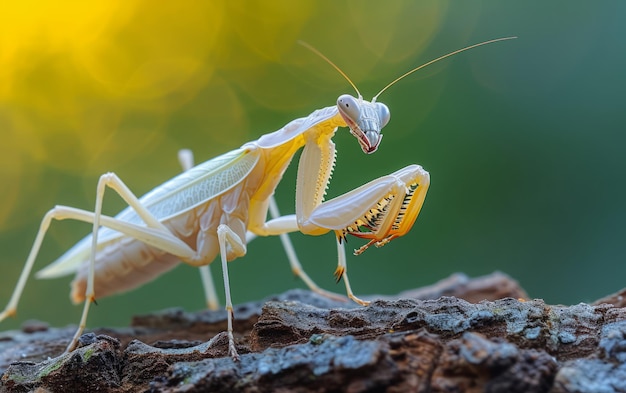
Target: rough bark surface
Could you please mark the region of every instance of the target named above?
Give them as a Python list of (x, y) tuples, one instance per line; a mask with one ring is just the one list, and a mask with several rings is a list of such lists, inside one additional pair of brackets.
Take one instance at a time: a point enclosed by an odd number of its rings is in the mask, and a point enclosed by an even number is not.
[(626, 309), (622, 308), (621, 293), (603, 299), (603, 303), (562, 306), (548, 305), (540, 300), (528, 300), (524, 291), (512, 280), (499, 272), (476, 279), (455, 275), (432, 286), (409, 291), (393, 297), (373, 296), (369, 307), (333, 301), (302, 290), (290, 291), (263, 301), (237, 306), (235, 326), (241, 360), (237, 363), (227, 356), (225, 312), (188, 313), (177, 309), (134, 318), (132, 326), (124, 329), (96, 329), (82, 337), (81, 347), (69, 354), (61, 354), (73, 332), (73, 328), (50, 328), (40, 323), (27, 323), (22, 330), (0, 333), (0, 390), (8, 392), (48, 391), (173, 392), (340, 392), (622, 392), (626, 392)]

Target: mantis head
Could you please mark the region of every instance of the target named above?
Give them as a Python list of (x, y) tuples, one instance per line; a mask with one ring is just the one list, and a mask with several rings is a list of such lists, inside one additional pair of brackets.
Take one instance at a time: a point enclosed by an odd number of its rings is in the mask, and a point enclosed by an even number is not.
[(338, 111), (348, 126), (352, 135), (357, 139), (364, 153), (370, 154), (376, 151), (383, 137), (381, 133), (382, 128), (389, 122), (390, 116), (390, 111), (386, 105), (374, 101), (370, 102), (363, 100), (361, 97), (357, 98), (347, 94), (339, 96), (337, 103)]
[(363, 99), (357, 87), (343, 71), (329, 59), (315, 48), (303, 41), (299, 41), (300, 44), (306, 47), (327, 62), (341, 74), (351, 85), (356, 91), (358, 98), (345, 94), (340, 96), (337, 101), (338, 111), (348, 126), (352, 135), (356, 137), (364, 153), (370, 154), (376, 151), (382, 139), (381, 129), (389, 122), (390, 114), (388, 107), (381, 103), (376, 102), (378, 97), (386, 90), (400, 80), (413, 73), (438, 61), (476, 47), (500, 41), (508, 40), (518, 38), (516, 37), (504, 37), (483, 42), (465, 47), (449, 53), (428, 62), (410, 70), (394, 80), (383, 88), (370, 102)]

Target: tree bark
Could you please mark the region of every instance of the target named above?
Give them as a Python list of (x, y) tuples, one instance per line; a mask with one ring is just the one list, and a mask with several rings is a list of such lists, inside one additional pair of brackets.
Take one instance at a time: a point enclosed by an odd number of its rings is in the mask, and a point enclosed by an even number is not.
[(471, 280), (463, 275), (454, 275), (434, 285), (402, 293), (395, 297), (371, 296), (371, 306), (361, 307), (349, 302), (335, 302), (307, 291), (295, 290), (262, 301), (238, 305), (235, 310), (235, 325), (240, 361), (235, 362), (227, 356), (225, 312), (189, 313), (176, 309), (134, 318), (132, 326), (122, 329), (96, 329), (81, 338), (81, 347), (69, 354), (61, 354), (73, 332), (73, 328), (48, 328), (45, 324), (29, 323), (23, 330), (0, 333), (0, 367), (3, 371), (0, 390), (10, 392), (46, 391), (177, 392), (292, 392), (552, 392), (601, 392), (626, 391), (626, 316), (621, 293), (602, 299), (601, 303), (566, 306), (547, 305), (541, 300), (529, 300), (517, 283), (500, 272)]

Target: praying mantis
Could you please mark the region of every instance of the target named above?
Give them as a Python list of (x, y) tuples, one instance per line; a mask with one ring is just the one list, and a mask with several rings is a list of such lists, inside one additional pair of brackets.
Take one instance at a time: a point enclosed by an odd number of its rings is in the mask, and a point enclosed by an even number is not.
[[(319, 287), (303, 270), (287, 234), (298, 231), (310, 235), (320, 235), (333, 231), (336, 238), (338, 262), (335, 274), (337, 280), (343, 279), (348, 297), (362, 306), (369, 303), (354, 295), (348, 277), (344, 242), (348, 234), (368, 241), (354, 252), (358, 255), (372, 245), (380, 247), (405, 234), (411, 229), (422, 207), (430, 182), (430, 174), (418, 165), (410, 165), (327, 201), (323, 199), (335, 163), (335, 147), (332, 138), (339, 127), (348, 127), (365, 154), (375, 153), (382, 139), (381, 131), (390, 120), (389, 108), (376, 100), (384, 91), (404, 77), (439, 60), (476, 47), (517, 37), (506, 37), (474, 44), (439, 57), (409, 71), (388, 84), (370, 102), (364, 99), (352, 81), (333, 63), (314, 48), (304, 44), (334, 67), (355, 89), (357, 97), (346, 94), (339, 96), (336, 105), (315, 111), (306, 117), (293, 120), (277, 131), (267, 134), (232, 151), (195, 166), (190, 152), (182, 151), (179, 157), (184, 169), (182, 173), (138, 198), (115, 173), (106, 173), (98, 179), (94, 211), (90, 211), (67, 206), (56, 206), (46, 213), (12, 295), (0, 317), (0, 321), (16, 314), (17, 305), (52, 220), (76, 220), (92, 224), (92, 232), (54, 262), (36, 274), (38, 278), (52, 278), (75, 273), (71, 293), (72, 302), (84, 304), (79, 326), (65, 351), (73, 351), (85, 327), (90, 306), (95, 299), (135, 288), (151, 280), (182, 262), (200, 268), (209, 308), (216, 309), (219, 304), (208, 265), (219, 255), (223, 274), (229, 355), (237, 361), (238, 356), (233, 333), (233, 311), (227, 263), (246, 254), (246, 244), (257, 236), (280, 236), (293, 272), (302, 279), (312, 291), (331, 297), (338, 296)], [(295, 214), (281, 215), (274, 199), (274, 192), (293, 156), (302, 148), (297, 172)], [(105, 188), (113, 189), (129, 206), (114, 217), (101, 214)]]

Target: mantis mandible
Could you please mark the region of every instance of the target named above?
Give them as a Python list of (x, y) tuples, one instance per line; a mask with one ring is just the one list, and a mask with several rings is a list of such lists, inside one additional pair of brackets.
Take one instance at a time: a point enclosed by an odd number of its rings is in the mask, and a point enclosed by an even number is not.
[[(234, 359), (238, 358), (233, 332), (233, 313), (227, 263), (246, 254), (246, 244), (256, 236), (279, 235), (294, 273), (303, 279), (310, 289), (327, 296), (337, 296), (318, 287), (301, 267), (287, 234), (295, 231), (318, 236), (334, 230), (338, 251), (337, 280), (343, 279), (348, 297), (362, 306), (369, 304), (353, 294), (348, 278), (344, 244), (348, 234), (369, 241), (354, 252), (358, 255), (372, 245), (379, 247), (407, 233), (412, 227), (422, 207), (430, 181), (429, 174), (420, 165), (410, 165), (327, 201), (323, 199), (335, 163), (335, 147), (332, 139), (338, 127), (348, 127), (365, 154), (376, 152), (382, 138), (381, 130), (390, 119), (389, 108), (376, 100), (389, 87), (408, 75), (439, 60), (482, 45), (515, 38), (506, 37), (475, 44), (444, 55), (411, 70), (388, 84), (370, 101), (364, 100), (355, 85), (337, 66), (315, 49), (305, 44), (343, 75), (356, 91), (358, 98), (345, 94), (339, 97), (336, 105), (314, 111), (309, 116), (292, 121), (279, 130), (265, 135), (234, 150), (193, 167), (191, 154), (183, 152), (180, 158), (186, 171), (138, 198), (115, 173), (106, 173), (98, 180), (94, 212), (66, 206), (56, 206), (44, 216), (33, 245), (9, 302), (0, 316), (0, 321), (16, 314), (17, 305), (51, 221), (69, 219), (92, 223), (92, 233), (36, 275), (40, 278), (52, 278), (75, 273), (71, 293), (73, 303), (84, 302), (80, 323), (66, 351), (74, 350), (85, 327), (89, 308), (95, 299), (138, 287), (182, 262), (200, 268), (209, 307), (215, 309), (218, 303), (208, 266), (219, 253), (224, 281), (229, 353)], [(272, 194), (295, 153), (303, 148), (297, 172), (295, 214), (281, 216)], [(114, 217), (101, 214), (105, 187), (112, 188), (129, 206)]]

